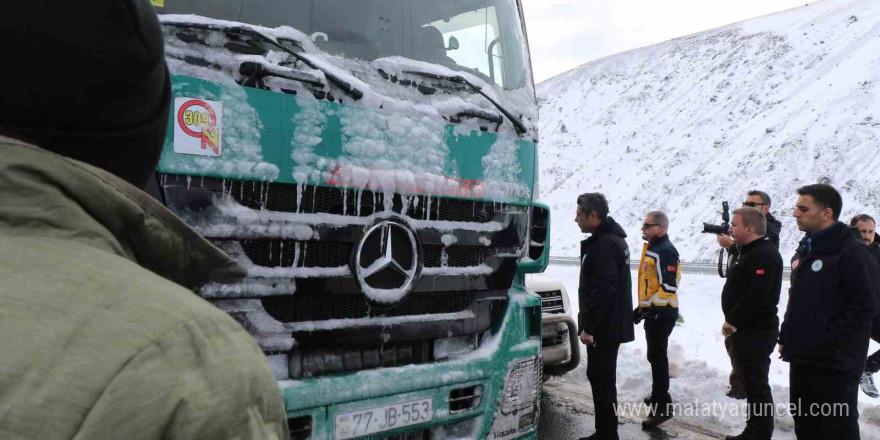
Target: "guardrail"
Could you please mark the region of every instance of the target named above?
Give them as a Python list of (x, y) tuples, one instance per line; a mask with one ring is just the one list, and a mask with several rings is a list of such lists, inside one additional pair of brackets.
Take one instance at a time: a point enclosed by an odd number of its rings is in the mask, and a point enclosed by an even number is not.
[[(717, 275), (717, 263), (693, 262), (681, 262), (681, 269), (683, 273), (692, 273), (710, 275)], [(577, 257), (573, 257), (549, 256), (550, 264), (567, 265), (580, 266), (580, 259)], [(786, 265), (783, 269), (783, 279), (790, 279), (791, 268)], [(639, 260), (630, 260), (630, 268), (637, 271), (639, 264)], [(726, 263), (723, 268), (726, 272)]]

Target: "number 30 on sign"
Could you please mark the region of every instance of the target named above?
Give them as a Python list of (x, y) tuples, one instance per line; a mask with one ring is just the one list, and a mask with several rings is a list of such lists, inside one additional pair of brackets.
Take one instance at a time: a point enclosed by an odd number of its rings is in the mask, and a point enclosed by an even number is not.
[(221, 155), (222, 109), (222, 102), (199, 99), (200, 98), (177, 97), (174, 102), (174, 151), (177, 153), (217, 157)]

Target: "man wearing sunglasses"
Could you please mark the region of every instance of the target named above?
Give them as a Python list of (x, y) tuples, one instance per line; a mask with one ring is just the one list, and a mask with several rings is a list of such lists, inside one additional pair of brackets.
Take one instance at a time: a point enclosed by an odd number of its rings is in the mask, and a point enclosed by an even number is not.
[[(742, 204), (743, 207), (749, 207), (757, 209), (762, 212), (767, 220), (767, 236), (778, 249), (779, 245), (779, 236), (781, 229), (781, 222), (774, 217), (770, 212), (771, 206), (771, 199), (767, 193), (759, 190), (752, 190), (747, 193), (747, 198)], [(730, 251), (731, 255), (738, 254), (739, 248), (735, 246), (732, 238), (728, 235), (718, 235), (718, 244)]]
[[(770, 212), (771, 204), (771, 199), (767, 193), (759, 190), (752, 190), (747, 193), (747, 197), (742, 206), (757, 209), (763, 213), (766, 219), (766, 236), (774, 245), (778, 250), (779, 244), (779, 237), (781, 229), (781, 222), (776, 219)], [(740, 377), (739, 369), (735, 363), (734, 357), (731, 356), (732, 371), (729, 377), (729, 389), (727, 395), (732, 398), (741, 399), (746, 399), (746, 389)], [(717, 240), (719, 245), (728, 250), (729, 255), (728, 260), (728, 267), (732, 267), (739, 257), (741, 253), (741, 246), (736, 244), (730, 235), (718, 235)], [(730, 356), (730, 344), (725, 338), (725, 348)]]
[(799, 229), (806, 234), (791, 261), (791, 285), (787, 310), (780, 330), (778, 350), (783, 360), (790, 363), (790, 396), (796, 436), (800, 438), (859, 439), (858, 406), (859, 379), (864, 370), (872, 321), (878, 309), (877, 297), (878, 289), (876, 266), (867, 247), (852, 234), (848, 225), (838, 221), (843, 200), (836, 189), (826, 184), (814, 184), (799, 188), (794, 213)]
[(668, 216), (663, 211), (652, 211), (646, 215), (642, 228), (643, 239), (647, 242), (643, 245), (638, 275), (638, 295), (639, 303), (634, 312), (634, 323), (637, 324), (644, 319), (644, 327), (647, 345), (647, 358), (651, 366), (652, 374), (652, 394), (645, 402), (651, 407), (651, 416), (643, 422), (643, 426), (649, 428), (657, 426), (672, 417), (671, 398), (669, 394), (669, 374), (667, 353), (668, 341), (679, 315), (677, 291), (680, 279), (679, 254), (667, 235), (669, 224)]

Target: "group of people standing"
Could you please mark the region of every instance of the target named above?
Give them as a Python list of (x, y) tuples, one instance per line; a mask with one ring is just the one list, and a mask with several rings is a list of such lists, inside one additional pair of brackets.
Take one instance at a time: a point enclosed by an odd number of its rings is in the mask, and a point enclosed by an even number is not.
[[(874, 220), (863, 213), (853, 218), (849, 226), (839, 221), (843, 201), (837, 189), (824, 183), (799, 187), (793, 215), (800, 230), (805, 234), (791, 260), (791, 283), (788, 305), (780, 328), (777, 310), (783, 278), (783, 261), (778, 249), (781, 223), (770, 214), (771, 198), (763, 191), (749, 191), (741, 209), (733, 211), (729, 229), (717, 242), (729, 252), (726, 280), (721, 297), (724, 320), (721, 329), (732, 366), (728, 396), (747, 399), (748, 417), (744, 432), (726, 439), (739, 440), (771, 439), (776, 411), (768, 380), (771, 357), (777, 345), (780, 357), (790, 364), (790, 403), (786, 408), (792, 414), (798, 439), (859, 439), (857, 399), (859, 383), (868, 395), (879, 396), (871, 375), (880, 369), (880, 351), (867, 357), (869, 338), (880, 336), (880, 325), (871, 324), (880, 307), (880, 243), (877, 239)], [(644, 401), (649, 411), (642, 427), (653, 428), (674, 416), (674, 407), (669, 391), (668, 340), (680, 315), (678, 294), (681, 270), (679, 254), (668, 236), (669, 218), (662, 210), (647, 213), (641, 228), (644, 242), (637, 277), (637, 305), (633, 310), (628, 248), (624, 229), (610, 217), (606, 198), (597, 192), (578, 196), (575, 222), (590, 237), (581, 242), (578, 330), (581, 342), (587, 345), (587, 375), (593, 390), (597, 432), (580, 440), (617, 439), (616, 361), (620, 345), (634, 340), (634, 325), (644, 321), (648, 360), (652, 371), (652, 391)]]

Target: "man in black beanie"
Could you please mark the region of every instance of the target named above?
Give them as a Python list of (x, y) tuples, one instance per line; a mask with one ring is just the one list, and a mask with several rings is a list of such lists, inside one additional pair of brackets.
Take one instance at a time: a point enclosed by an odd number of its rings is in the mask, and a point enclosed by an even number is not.
[(171, 90), (169, 74), (164, 61), (163, 39), (157, 18), (148, 1), (118, 1), (108, 0), (80, 2), (12, 0), (3, 3), (0, 19), (0, 51), (5, 61), (0, 73), (0, 95), (5, 110), (0, 118), (0, 134), (16, 138), (61, 155), (86, 162), (109, 171), (141, 188), (155, 169), (168, 125)]
[(140, 189), (154, 172), (168, 125), (171, 89), (159, 23), (147, 0), (95, 0), (83, 2), (41, 0), (12, 0), (3, 3), (0, 18), (0, 51), (5, 61), (0, 73), (0, 101), (4, 107), (0, 122), (0, 439), (13, 439), (288, 439), (289, 435), (281, 395), (267, 361), (252, 337), (233, 319), (192, 292), (207, 282), (235, 282), (246, 273), (236, 262), (204, 239)]

